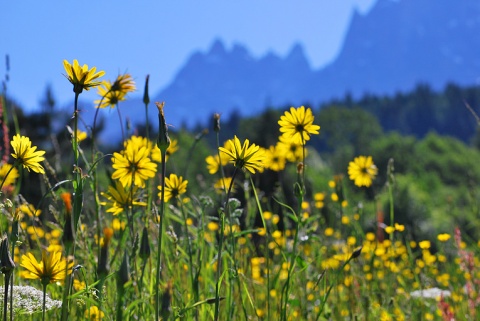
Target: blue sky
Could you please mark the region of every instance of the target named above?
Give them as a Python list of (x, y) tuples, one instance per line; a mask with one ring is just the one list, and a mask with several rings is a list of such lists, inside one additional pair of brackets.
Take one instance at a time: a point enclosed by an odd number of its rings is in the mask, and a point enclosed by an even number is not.
[[(27, 109), (35, 108), (44, 95), (47, 84), (51, 85), (57, 101), (61, 106), (73, 98), (71, 86), (63, 76), (63, 58), (71, 62), (77, 58), (81, 64), (87, 64), (106, 71), (105, 79), (114, 79), (119, 73), (130, 72), (137, 81), (137, 87), (143, 89), (145, 75), (150, 74), (151, 92), (157, 92), (167, 85), (194, 51), (207, 51), (215, 39), (221, 39), (229, 49), (235, 42), (244, 45), (256, 57), (260, 57), (271, 51), (284, 57), (296, 42), (303, 45), (312, 67), (319, 68), (332, 61), (339, 52), (353, 9), (365, 14), (377, 0), (245, 0), (239, 1), (217, 0), (180, 0), (174, 1), (160, 0), (72, 1), (52, 0), (46, 1), (26, 0), (22, 1), (3, 1), (1, 5), (0, 76), (3, 81), (6, 73), (5, 54), (10, 56), (10, 69), (7, 93)], [(92, 90), (82, 97), (96, 99), (96, 90)]]

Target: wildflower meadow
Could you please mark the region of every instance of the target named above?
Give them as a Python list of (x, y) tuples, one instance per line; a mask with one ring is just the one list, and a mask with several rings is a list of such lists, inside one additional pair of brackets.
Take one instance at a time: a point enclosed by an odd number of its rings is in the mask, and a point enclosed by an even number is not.
[[(142, 135), (123, 125), (120, 103), (140, 86), (129, 73), (107, 80), (104, 71), (64, 60), (65, 89), (72, 90), (71, 118), (61, 127), (66, 129), (68, 144), (62, 146), (52, 138), (51, 144), (35, 145), (35, 138), (24, 135), (25, 124), (18, 121), (16, 108), (10, 108), (4, 96), (0, 97), (2, 142), (0, 148), (1, 223), (0, 270), (3, 276), (1, 320), (8, 320), (323, 320), (480, 320), (480, 241), (468, 236), (460, 226), (445, 225), (428, 238), (412, 231), (398, 216), (396, 210), (398, 182), (395, 167), (403, 164), (392, 155), (382, 155), (389, 161), (380, 165), (372, 155), (359, 151), (340, 172), (330, 172), (310, 142), (322, 133), (322, 124), (309, 106), (293, 106), (282, 112), (279, 118), (263, 120), (262, 126), (274, 128), (277, 142), (263, 147), (255, 139), (228, 131), (220, 113), (211, 115), (211, 127), (194, 134), (175, 130), (180, 125), (169, 123), (169, 102), (150, 102), (148, 75), (142, 84), (144, 105), (137, 108), (146, 115)], [(98, 115), (104, 109), (111, 109), (108, 122), (120, 121), (119, 144), (114, 151), (101, 149)], [(94, 122), (86, 124), (82, 117), (81, 94), (89, 90), (98, 90)], [(158, 119), (148, 119), (148, 108), (158, 109)], [(253, 121), (248, 130), (253, 133), (260, 127)], [(478, 207), (472, 202), (471, 209), (478, 220)], [(207, 135), (213, 138), (210, 145), (205, 142)], [(441, 215), (448, 216), (450, 210), (446, 207)]]

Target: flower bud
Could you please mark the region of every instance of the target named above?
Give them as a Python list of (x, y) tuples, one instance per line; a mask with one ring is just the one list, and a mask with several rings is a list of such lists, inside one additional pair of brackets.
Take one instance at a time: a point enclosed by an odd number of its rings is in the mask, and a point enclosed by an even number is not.
[(0, 272), (6, 275), (11, 273), (15, 267), (15, 263), (12, 259), (9, 249), (9, 244), (8, 239), (9, 238), (5, 237), (1, 240), (0, 247)]
[(216, 113), (213, 116), (213, 129), (215, 132), (219, 132), (221, 128), (220, 125), (220, 114)]
[(148, 236), (148, 231), (146, 225), (143, 229), (141, 239), (140, 249), (139, 254), (141, 259), (143, 260), (147, 260), (150, 257), (151, 251)]
[(170, 145), (171, 142), (168, 134), (168, 130), (164, 114), (163, 109), (165, 103), (164, 102), (160, 103), (156, 102), (156, 105), (159, 111), (159, 133), (157, 143), (157, 145), (162, 152), (164, 154)]
[(150, 103), (149, 92), (149, 75), (147, 75), (146, 78), (144, 93), (143, 100), (144, 104), (147, 105)]

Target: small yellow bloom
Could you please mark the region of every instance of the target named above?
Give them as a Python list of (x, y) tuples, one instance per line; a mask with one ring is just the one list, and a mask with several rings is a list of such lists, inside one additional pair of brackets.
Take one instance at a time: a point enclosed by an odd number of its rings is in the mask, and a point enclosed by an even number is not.
[(428, 250), (431, 246), (431, 242), (427, 240), (423, 240), (425, 241), (420, 241), (418, 245), (419, 245), (420, 248), (424, 250)]
[(388, 234), (390, 234), (394, 232), (395, 230), (395, 228), (391, 226), (387, 226), (386, 228), (385, 226), (385, 232)]
[(38, 217), (41, 213), (42, 211), (37, 209), (31, 204), (21, 204), (19, 208), (21, 212), (21, 213), (26, 214), (30, 217)]
[(332, 236), (334, 233), (334, 229), (330, 227), (329, 227), (325, 229), (324, 234), (327, 236)]
[(125, 150), (119, 153), (115, 152), (112, 158), (112, 167), (116, 170), (112, 175), (112, 179), (119, 179), (123, 186), (126, 187), (133, 185), (143, 188), (145, 187), (145, 181), (149, 178), (154, 177), (157, 169), (157, 164), (151, 161), (149, 157), (149, 152), (147, 148), (136, 143), (126, 144)]
[(22, 277), (28, 279), (40, 279), (44, 285), (45, 284), (56, 282), (63, 282), (66, 275), (66, 271), (70, 274), (73, 266), (73, 262), (67, 263), (67, 259), (63, 258), (60, 251), (49, 252), (43, 251), (42, 254), (42, 258), (39, 263), (31, 253), (21, 256), (21, 266), (26, 269), (20, 273)]
[(271, 219), (273, 215), (272, 213), (268, 211), (264, 211), (263, 214), (263, 216), (265, 220), (269, 220)]
[(373, 180), (377, 174), (378, 170), (373, 161), (371, 156), (360, 156), (355, 158), (352, 162), (349, 163), (348, 170), (349, 178), (354, 181), (354, 184), (359, 187), (363, 186), (367, 187), (371, 186)]
[(88, 68), (88, 65), (85, 64), (81, 67), (76, 59), (73, 61), (73, 65), (66, 60), (63, 61), (64, 68), (67, 73), (66, 77), (73, 85), (73, 91), (79, 95), (83, 90), (88, 90), (92, 87), (97, 87), (100, 83), (96, 79), (103, 76), (106, 73), (103, 71), (96, 72), (96, 67)]
[(278, 146), (270, 146), (269, 149), (266, 149), (265, 156), (265, 167), (273, 171), (277, 172), (282, 170), (285, 168), (286, 162), (285, 154), (282, 149), (282, 148), (277, 145)]
[(146, 206), (147, 203), (139, 200), (139, 192), (137, 186), (131, 187), (124, 187), (120, 181), (115, 181), (115, 186), (110, 185), (107, 192), (101, 192), (101, 195), (108, 200), (99, 203), (103, 206), (106, 206), (107, 208), (106, 212), (112, 213), (113, 215), (117, 215), (123, 212), (133, 206)]
[(207, 228), (211, 231), (213, 232), (219, 230), (219, 226), (217, 222), (210, 222), (207, 224)]
[[(184, 180), (182, 176), (178, 176), (175, 174), (170, 174), (170, 177), (166, 177), (165, 180), (165, 187), (164, 198), (165, 202), (169, 202), (168, 201), (173, 198), (176, 198), (185, 193), (186, 193), (187, 189), (188, 180)], [(162, 185), (158, 185), (159, 193), (159, 197), (161, 197)]]
[(14, 184), (16, 179), (19, 177), (19, 173), (17, 169), (10, 164), (5, 164), (0, 165), (0, 185), (3, 180), (3, 184), (2, 188), (5, 187), (9, 186)]
[(306, 108), (303, 106), (297, 108), (291, 107), (289, 111), (285, 111), (284, 115), (281, 116), (278, 122), (280, 126), (280, 132), (282, 132), (282, 136), (293, 139), (295, 143), (303, 145), (310, 139), (310, 135), (315, 134), (319, 134), (320, 125), (313, 125), (314, 117), (310, 108)]
[(221, 178), (215, 182), (214, 187), (215, 191), (220, 194), (224, 193), (226, 194), (231, 184), (233, 184), (231, 190), (232, 193), (236, 192), (235, 191), (235, 185), (233, 181), (232, 183), (232, 177), (224, 177), (226, 178)]
[(233, 163), (236, 168), (249, 170), (248, 171), (253, 174), (257, 171), (262, 171), (264, 164), (264, 151), (260, 147), (255, 144), (250, 144), (249, 140), (247, 139), (244, 141), (243, 146), (237, 136), (233, 136), (235, 137), (227, 142), (228, 148), (223, 147), (219, 147), (220, 152), (224, 153), (229, 156), (229, 162)]
[(31, 147), (31, 142), (29, 138), (18, 134), (13, 137), (13, 139), (11, 142), (14, 152), (12, 155), (16, 160), (16, 163), (22, 164), (28, 171), (32, 170), (37, 173), (45, 174), (44, 168), (38, 163), (42, 162), (45, 158), (43, 156), (45, 153), (45, 151), (36, 151), (37, 147), (35, 146)]
[(394, 224), (395, 230), (396, 230), (400, 232), (403, 232), (405, 230), (405, 226), (397, 223)]
[(104, 312), (100, 310), (97, 306), (92, 306), (87, 310), (85, 312), (84, 317), (90, 321), (100, 321), (102, 320), (104, 316)]
[(451, 237), (450, 234), (446, 233), (441, 233), (443, 234), (439, 234), (437, 237), (440, 242), (444, 242), (448, 241)]
[(295, 163), (303, 160), (303, 153), (305, 150), (305, 158), (308, 154), (308, 150), (303, 148), (301, 144), (297, 143), (292, 138), (288, 138), (283, 136), (280, 136), (275, 148), (279, 150), (284, 154), (287, 161)]

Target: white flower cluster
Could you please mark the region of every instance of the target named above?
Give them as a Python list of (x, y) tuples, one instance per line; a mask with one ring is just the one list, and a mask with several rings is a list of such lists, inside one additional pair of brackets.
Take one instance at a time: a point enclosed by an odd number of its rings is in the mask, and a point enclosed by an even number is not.
[[(43, 292), (33, 287), (29, 286), (13, 286), (13, 309), (16, 314), (31, 314), (42, 311), (43, 296)], [(52, 300), (47, 294), (45, 304), (45, 309), (48, 310), (53, 309), (60, 308), (63, 302), (56, 300)], [(0, 290), (0, 302), (3, 302), (4, 293)], [(8, 298), (9, 303), (11, 298)]]

